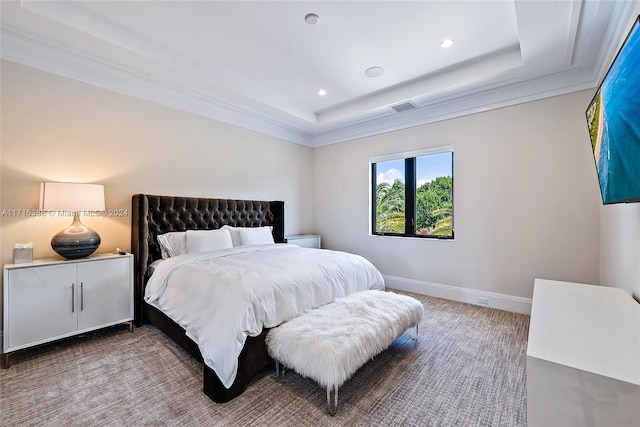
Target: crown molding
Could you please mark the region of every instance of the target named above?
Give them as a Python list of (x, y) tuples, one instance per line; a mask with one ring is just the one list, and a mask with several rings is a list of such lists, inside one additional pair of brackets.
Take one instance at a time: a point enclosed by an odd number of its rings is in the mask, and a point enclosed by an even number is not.
[(560, 72), (554, 75), (498, 87), (493, 89), (471, 92), (451, 100), (444, 100), (401, 114), (391, 114), (361, 123), (322, 133), (313, 137), (312, 147), (317, 147), (339, 143), (422, 125), (515, 105), (596, 87), (591, 71), (577, 68), (572, 70)]
[(260, 133), (303, 145), (310, 146), (312, 139), (309, 133), (232, 103), (208, 96), (181, 85), (157, 77), (143, 70), (75, 48), (60, 45), (53, 40), (39, 37), (37, 38), (5, 26), (0, 31), (2, 42), (2, 58), (6, 60), (86, 83), (116, 92), (213, 119)]
[(244, 104), (222, 100), (189, 85), (171, 78), (73, 46), (65, 45), (51, 38), (33, 35), (4, 24), (1, 29), (2, 47), (1, 55), (3, 59), (79, 81), (112, 91), (209, 118), (273, 137), (313, 148), (352, 140), (490, 110), (597, 87), (619, 47), (622, 35), (626, 34), (634, 7), (634, 2), (617, 2), (614, 6), (597, 4), (597, 7), (611, 7), (611, 15), (603, 41), (593, 41), (593, 34), (581, 30), (577, 17), (584, 20), (593, 19), (597, 11), (587, 5), (575, 5), (568, 37), (577, 37), (576, 43), (569, 43), (565, 61), (570, 63), (583, 56), (588, 49), (599, 49), (591, 63), (581, 67), (571, 66), (551, 75), (527, 80), (521, 76), (511, 81), (495, 82), (491, 85), (459, 92), (419, 103), (417, 109), (401, 113), (394, 113), (384, 106), (370, 111), (355, 121), (326, 124), (301, 120), (286, 113), (253, 100)]

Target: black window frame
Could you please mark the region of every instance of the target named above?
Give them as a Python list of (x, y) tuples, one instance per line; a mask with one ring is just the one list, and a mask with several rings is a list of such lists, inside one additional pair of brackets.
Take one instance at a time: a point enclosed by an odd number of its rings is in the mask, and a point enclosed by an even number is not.
[[(455, 235), (455, 216), (454, 212), (455, 198), (454, 168), (455, 158), (453, 147), (447, 147), (446, 148), (427, 150), (406, 156), (402, 154), (395, 156), (385, 156), (385, 158), (375, 161), (370, 161), (371, 205), (371, 234), (378, 236), (388, 236), (431, 239), (442, 240), (453, 240)], [(418, 234), (415, 229), (416, 219), (416, 195), (417, 187), (416, 178), (417, 158), (430, 155), (442, 154), (443, 153), (451, 153), (452, 203), (451, 211), (452, 223), (451, 236), (443, 235)], [(379, 232), (376, 230), (377, 194), (377, 163), (393, 160), (401, 160), (403, 158), (405, 162), (405, 233)]]

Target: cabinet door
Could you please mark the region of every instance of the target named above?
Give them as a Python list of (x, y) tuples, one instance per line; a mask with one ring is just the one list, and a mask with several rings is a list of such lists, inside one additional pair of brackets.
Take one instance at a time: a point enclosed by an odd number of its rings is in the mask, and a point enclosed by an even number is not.
[(74, 332), (77, 328), (77, 314), (74, 307), (76, 296), (73, 289), (76, 282), (76, 264), (69, 265), (58, 265), (27, 268), (13, 270), (8, 273), (8, 292), (7, 296), (8, 322), (8, 349), (47, 341), (53, 338)]
[(130, 268), (131, 256), (122, 257), (78, 264), (78, 279), (80, 292), (78, 318), (78, 327), (80, 331), (113, 324), (132, 319), (132, 286), (130, 278)]

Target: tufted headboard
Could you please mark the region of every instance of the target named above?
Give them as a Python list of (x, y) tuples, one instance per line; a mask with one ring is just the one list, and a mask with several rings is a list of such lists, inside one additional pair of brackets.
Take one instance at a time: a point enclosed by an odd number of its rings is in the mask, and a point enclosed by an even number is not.
[(148, 266), (154, 261), (162, 257), (156, 235), (174, 231), (217, 229), (225, 225), (241, 227), (273, 226), (273, 236), (276, 243), (284, 243), (284, 201), (265, 201), (218, 199), (164, 196), (137, 194), (132, 196), (132, 226), (131, 249), (135, 257), (134, 297), (135, 301), (134, 320), (137, 326), (143, 322), (143, 305), (144, 288), (146, 284)]

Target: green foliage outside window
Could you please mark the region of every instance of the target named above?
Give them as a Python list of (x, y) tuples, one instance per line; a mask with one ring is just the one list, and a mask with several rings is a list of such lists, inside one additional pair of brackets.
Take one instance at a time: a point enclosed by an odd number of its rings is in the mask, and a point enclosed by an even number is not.
[(422, 185), (416, 190), (416, 234), (452, 236), (452, 207), (453, 181), (451, 176), (445, 176), (443, 177), (438, 177), (433, 180)]
[[(416, 189), (416, 234), (423, 235), (452, 236), (453, 230), (452, 205), (453, 181), (451, 176), (443, 176), (426, 183)], [(392, 185), (381, 183), (376, 186), (376, 231), (380, 233), (392, 233), (405, 234), (405, 184), (400, 180), (396, 179)]]
[(404, 233), (405, 229), (405, 186), (403, 182), (396, 179), (392, 185), (385, 183), (378, 184), (376, 188), (376, 231), (383, 233)]

